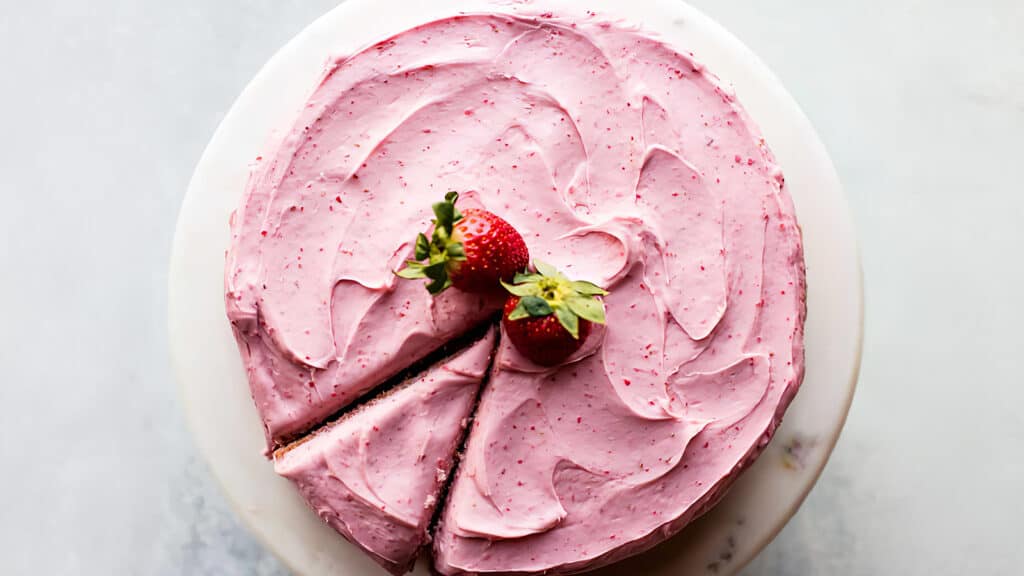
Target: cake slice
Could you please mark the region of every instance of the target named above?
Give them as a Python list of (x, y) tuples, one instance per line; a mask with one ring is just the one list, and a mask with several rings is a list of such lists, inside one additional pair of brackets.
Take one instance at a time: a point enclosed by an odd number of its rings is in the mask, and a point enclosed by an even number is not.
[[(393, 285), (370, 289), (356, 282), (341, 281), (332, 286), (320, 286), (326, 294), (328, 326), (317, 325), (317, 313), (300, 306), (288, 308), (286, 318), (299, 320), (290, 325), (283, 324), (271, 307), (280, 295), (272, 293), (273, 284), (236, 283), (229, 289), (227, 308), (247, 373), (252, 396), (263, 423), (268, 453), (297, 439), (375, 388), (455, 341), (465, 338), (490, 318), (500, 305), (480, 296), (451, 291), (434, 298), (419, 283), (389, 280)], [(322, 357), (288, 338), (295, 334), (316, 334), (329, 340), (329, 349)], [(385, 263), (381, 268), (383, 274), (394, 276)], [(264, 270), (261, 274), (277, 274)]]
[(308, 504), (324, 521), (393, 574), (403, 574), (411, 569), (419, 549), (429, 540), (427, 529), (452, 466), (454, 457), (491, 360), (496, 335), (493, 327), (482, 340), (382, 397), (328, 425), (305, 439), (275, 452), (275, 471), (293, 481)]

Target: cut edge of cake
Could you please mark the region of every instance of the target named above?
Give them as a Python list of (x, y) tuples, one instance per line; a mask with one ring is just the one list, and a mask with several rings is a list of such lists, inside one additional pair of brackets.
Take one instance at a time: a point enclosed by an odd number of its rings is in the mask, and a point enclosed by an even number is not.
[(429, 349), (424, 353), (388, 375), (383, 376), (362, 393), (319, 420), (294, 432), (281, 435), (273, 435), (264, 427), (268, 443), (268, 447), (265, 454), (273, 460), (277, 453), (299, 445), (331, 424), (338, 422), (349, 415), (357, 412), (403, 387), (422, 374), (456, 356), (484, 338), (488, 332), (497, 322), (497, 317), (493, 315)]
[[(489, 323), (487, 332), (472, 331), (476, 338), (416, 373), (407, 370), (393, 383), (379, 387), (375, 396), (353, 406), (348, 411), (305, 436), (273, 451), (274, 470), (294, 483), (305, 502), (326, 523), (392, 574), (401, 575), (411, 570), (420, 551), (431, 542), (431, 534), (466, 438), (467, 430), (493, 362), (498, 336), (498, 329)], [(381, 467), (380, 472), (388, 472), (388, 461), (409, 460), (409, 454), (417, 454), (414, 461), (398, 463), (390, 473), (377, 475), (381, 485), (373, 486), (373, 467)], [(419, 428), (429, 423), (427, 434)], [(440, 406), (434, 406), (431, 401), (439, 398)], [(403, 488), (397, 491), (396, 480)]]

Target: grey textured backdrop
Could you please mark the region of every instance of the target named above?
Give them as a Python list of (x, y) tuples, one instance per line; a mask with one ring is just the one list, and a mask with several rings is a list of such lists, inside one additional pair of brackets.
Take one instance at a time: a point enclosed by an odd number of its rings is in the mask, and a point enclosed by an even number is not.
[[(214, 128), (243, 86), (275, 50), (336, 0), (5, 2), (0, 6), (0, 195), (0, 374), (0, 494), (0, 556), (5, 574), (277, 575), (285, 572), (235, 521), (184, 428), (168, 364), (165, 319), (167, 261), (177, 209), (191, 172)], [(747, 42), (778, 73), (819, 129), (847, 188), (862, 243), (868, 312), (862, 380), (846, 430), (817, 488), (778, 539), (746, 570), (745, 575), (1021, 574), (1020, 518), (1024, 516), (1024, 437), (1022, 365), (1024, 206), (1020, 173), (1024, 119), (1024, 5), (1019, 0), (963, 2), (883, 1), (846, 2), (703, 0), (694, 2)]]

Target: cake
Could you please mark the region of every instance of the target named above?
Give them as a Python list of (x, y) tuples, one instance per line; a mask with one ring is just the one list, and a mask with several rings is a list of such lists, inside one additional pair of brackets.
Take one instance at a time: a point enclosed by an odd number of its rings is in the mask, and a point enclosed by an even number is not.
[[(479, 13), (427, 22), (331, 63), (294, 124), (257, 160), (241, 206), (232, 218), (233, 239), (226, 266), (226, 303), (270, 450), (297, 442), (277, 456), (276, 470), (291, 479), (329, 523), (395, 571), (408, 566), (407, 544), (420, 539), (420, 522), (400, 554), (384, 555), (352, 533), (351, 522), (378, 527), (393, 521), (386, 510), (346, 507), (348, 491), (322, 468), (334, 448), (325, 440), (374, 418), (374, 403), (346, 417), (346, 409), (480, 327), (494, 324), (504, 299), (448, 290), (436, 296), (395, 274), (414, 251), (415, 233), (431, 228), (429, 205), (450, 190), (458, 191), (463, 203), (494, 212), (521, 232), (531, 256), (610, 291), (603, 299), (607, 320), (569, 360), (552, 367), (533, 364), (502, 337), (432, 539), (433, 569), (444, 575), (485, 573), (552, 574), (586, 571), (641, 552), (672, 536), (715, 504), (770, 440), (802, 380), (805, 282), (801, 235), (782, 174), (758, 129), (728, 89), (693, 57), (635, 28), (591, 14), (581, 17)], [(462, 402), (439, 405), (451, 427), (455, 438), (466, 415)], [(405, 461), (394, 461), (396, 475), (423, 472)], [(340, 414), (340, 422), (302, 441), (303, 436)], [(405, 388), (380, 401), (389, 407)]]
[(488, 371), (496, 335), (492, 328), (482, 340), (403, 385), (292, 445), (279, 449), (274, 456), (274, 471), (294, 482), (303, 498), (322, 519), (392, 573), (401, 574), (409, 570), (421, 546), (428, 541), (427, 529), (438, 503), (438, 496), (449, 474), (464, 426), (476, 401), (481, 382)]

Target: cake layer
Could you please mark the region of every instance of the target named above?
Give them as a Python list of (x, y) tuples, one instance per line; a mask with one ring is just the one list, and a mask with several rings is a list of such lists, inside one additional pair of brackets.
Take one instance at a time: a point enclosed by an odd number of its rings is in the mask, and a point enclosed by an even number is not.
[(410, 570), (420, 547), (428, 540), (427, 528), (438, 502), (438, 495), (450, 471), (454, 456), (494, 350), (495, 332), (493, 328), (486, 337), (452, 358), (432, 368), (414, 380), (318, 431), (313, 435), (275, 453), (275, 471), (293, 481), (308, 504), (328, 524), (394, 574), (401, 574)]

